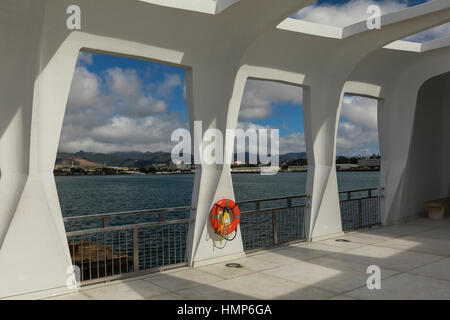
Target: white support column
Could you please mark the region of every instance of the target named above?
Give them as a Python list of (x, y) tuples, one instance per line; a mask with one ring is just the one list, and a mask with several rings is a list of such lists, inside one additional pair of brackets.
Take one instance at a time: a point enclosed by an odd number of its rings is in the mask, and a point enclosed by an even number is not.
[[(0, 252), (0, 298), (49, 289), (68, 292), (66, 283), (71, 274), (66, 271), (72, 264), (53, 175), (54, 164), (66, 105), (79, 48), (68, 40), (55, 44), (53, 34), (44, 32), (44, 36), (40, 38), (40, 50), (34, 57), (33, 62), (38, 68), (33, 86), (21, 87), (23, 94), (32, 96), (31, 126), (23, 125), (23, 109), (19, 108), (5, 135), (6, 139), (1, 146), (14, 151), (9, 135), (16, 133), (25, 142), (19, 143), (20, 149), (11, 156), (21, 156), (17, 161), (19, 167), (26, 164), (27, 168), (19, 170), (20, 182), (26, 179), (22, 194), (17, 193), (19, 199), (10, 223), (7, 229)], [(26, 138), (30, 139), (29, 147), (25, 152)], [(23, 179), (23, 172), (28, 172), (27, 178)], [(56, 52), (51, 52), (54, 47), (58, 48)], [(21, 100), (11, 101), (19, 104)], [(20, 61), (26, 65), (26, 60)]]
[(29, 110), (20, 107), (16, 109), (16, 113), (10, 121), (0, 140), (0, 167), (1, 171), (0, 184), (0, 250), (12, 219), (27, 179), (28, 173), (29, 145), (29, 137), (24, 133), (29, 132), (29, 126), (31, 119)]
[(334, 84), (328, 83), (312, 83), (311, 87), (304, 89), (303, 101), (305, 120), (305, 137), (307, 150), (308, 164), (308, 173), (307, 178), (306, 193), (311, 195), (305, 215), (305, 227), (307, 238), (310, 241), (326, 236), (335, 235), (342, 232), (342, 228), (339, 203), (337, 180), (335, 164), (335, 150), (337, 127), (337, 119), (341, 101), (341, 90), (342, 86), (338, 83)]
[(16, 3), (18, 2), (12, 0), (5, 0), (0, 3), (0, 11), (9, 13), (3, 16), (0, 25), (0, 38), (7, 40), (7, 45), (1, 47), (0, 71), (0, 79), (0, 179), (0, 249), (24, 186), (28, 174), (30, 137), (25, 133), (30, 131), (34, 81), (36, 74), (36, 68), (37, 54), (44, 11), (42, 7), (42, 1)]
[[(235, 240), (228, 242), (224, 241), (220, 242), (219, 238), (214, 232), (210, 223), (210, 211), (214, 203), (223, 198), (235, 200), (229, 162), (224, 160), (224, 164), (202, 164), (196, 166), (196, 174), (193, 193), (193, 206), (196, 210), (190, 215), (195, 221), (191, 222), (189, 229), (187, 257), (190, 266), (196, 266), (214, 263), (244, 256), (241, 234), (239, 227)], [(241, 100), (245, 84), (245, 77), (233, 72), (234, 67), (226, 68), (219, 63), (213, 66), (198, 66), (192, 74), (192, 79), (187, 81), (188, 99), (194, 102), (190, 104), (191, 126), (191, 134), (193, 140), (196, 133), (193, 125), (193, 121), (201, 121), (202, 127), (202, 136), (207, 129), (217, 129), (222, 132), (224, 139), (224, 158), (229, 155), (233, 147), (234, 140), (226, 139), (226, 129), (235, 129)], [(193, 151), (201, 153), (204, 146), (200, 146), (199, 150)]]
[[(383, 196), (380, 200), (381, 216), (381, 224), (400, 223), (402, 214), (399, 210), (399, 207), (395, 203), (400, 191), (400, 188), (407, 162), (414, 122), (416, 98), (417, 97), (404, 91), (405, 95), (397, 94), (401, 91), (390, 91), (393, 93), (386, 95), (381, 108), (379, 108), (378, 115), (379, 137), (380, 152), (382, 159), (380, 174), (380, 186), (384, 187)], [(399, 83), (394, 90), (402, 90), (398, 87), (404, 87), (405, 83)], [(413, 92), (417, 92), (417, 90), (412, 89)]]

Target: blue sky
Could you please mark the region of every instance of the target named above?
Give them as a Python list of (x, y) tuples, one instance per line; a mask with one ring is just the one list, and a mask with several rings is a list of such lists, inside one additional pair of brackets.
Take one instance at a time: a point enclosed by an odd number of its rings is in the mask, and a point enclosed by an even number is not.
[[(318, 5), (339, 5), (351, 2), (351, 0), (319, 0), (315, 3)], [(404, 3), (408, 6), (412, 6), (427, 2), (429, 0), (399, 0), (394, 2), (403, 3)], [(379, 3), (384, 1), (385, 3), (385, 0), (373, 0), (373, 2)]]
[[(182, 121), (187, 122), (188, 118), (186, 104), (183, 91), (185, 79), (185, 73), (184, 69), (177, 67), (135, 59), (129, 59), (121, 57), (98, 54), (93, 55), (93, 63), (89, 65), (84, 65), (89, 71), (104, 79), (106, 71), (109, 69), (118, 67), (127, 70), (135, 70), (137, 74), (142, 80), (144, 84), (143, 93), (151, 94), (156, 97), (164, 100), (168, 104), (170, 112), (176, 112)], [(174, 75), (180, 78), (180, 84), (173, 87), (170, 94), (166, 94), (158, 93), (158, 84), (164, 83), (166, 75)]]
[[(427, 2), (431, 1), (429, 0), (373, 0), (370, 2), (381, 4), (385, 3), (392, 2), (398, 3), (409, 7), (412, 6), (418, 5)], [(337, 6), (350, 3), (350, 2), (354, 2), (354, 0), (318, 0), (312, 5), (315, 6), (322, 6), (326, 5), (333, 6)]]
[[(315, 3), (318, 5), (339, 5), (351, 2), (351, 0), (319, 0)], [(399, 0), (394, 2), (403, 3), (404, 3), (408, 6), (412, 6), (427, 2), (429, 0)], [(385, 0), (373, 0), (373, 2), (379, 3), (386, 2)]]
[[(75, 152), (80, 150), (98, 152), (131, 151), (170, 151), (174, 144), (170, 140), (171, 131), (181, 127), (188, 128), (188, 116), (185, 98), (185, 71), (181, 68), (139, 60), (98, 54), (80, 53), (71, 89), (61, 136), (59, 151), (66, 152)], [(242, 128), (278, 128), (280, 132), (280, 153), (305, 151), (303, 110), (302, 105), (302, 88), (265, 81), (248, 80), (246, 85), (240, 111), (238, 126)], [(338, 129), (337, 154), (352, 155), (365, 155), (379, 152), (376, 125), (376, 101), (368, 98), (345, 96)], [(325, 23), (332, 23), (343, 25), (358, 21), (368, 4), (379, 3), (383, 10), (390, 12), (425, 2), (425, 0), (321, 0), (317, 3), (297, 12), (296, 18)], [(429, 39), (430, 34), (421, 36), (422, 40)]]
[[(382, 13), (383, 14), (399, 11), (408, 7), (422, 4), (432, 0), (318, 0), (317, 2), (301, 10), (292, 16), (293, 18), (335, 26), (342, 27), (361, 21), (365, 20), (367, 16), (366, 12), (368, 5), (379, 5)], [(450, 36), (450, 23), (448, 23), (414, 35), (406, 37), (404, 40), (418, 42), (424, 42), (439, 38)]]
[[(142, 94), (151, 94), (153, 97), (162, 99), (168, 106), (168, 111), (176, 113), (181, 121), (188, 123), (188, 118), (187, 107), (184, 95), (185, 79), (185, 70), (179, 67), (161, 64), (147, 61), (100, 54), (89, 54), (92, 58), (92, 64), (87, 64), (79, 61), (78, 66), (84, 67), (90, 72), (98, 76), (102, 81), (102, 91), (108, 91), (105, 78), (107, 77), (107, 70), (118, 68), (125, 70), (134, 70), (141, 79), (144, 84)], [(280, 129), (280, 135), (283, 136), (290, 133), (299, 131), (303, 132), (303, 113), (301, 107), (301, 88), (295, 88), (298, 97), (298, 101), (286, 100), (275, 101), (272, 105), (272, 110), (270, 118), (260, 119), (255, 119), (254, 123), (263, 126), (269, 125)], [(173, 86), (170, 92), (159, 93), (158, 86), (163, 83), (167, 75), (179, 77), (180, 81), (179, 85)], [(271, 87), (275, 84), (267, 83)]]
[(185, 74), (183, 69), (176, 67), (158, 64), (145, 61), (105, 55), (91, 54), (82, 52), (79, 56), (68, 101), (61, 137), (59, 150), (63, 152), (75, 152), (80, 150), (98, 152), (131, 151), (170, 151), (170, 137), (173, 130), (187, 126), (188, 119), (186, 103), (184, 97), (185, 83)]
[[(136, 151), (170, 151), (174, 144), (169, 140), (173, 129), (188, 127), (188, 115), (185, 97), (185, 71), (181, 68), (140, 60), (98, 54), (80, 53), (71, 89), (61, 136), (59, 152), (76, 152), (80, 150), (95, 152)], [(245, 87), (238, 124), (239, 128), (274, 128), (280, 130), (280, 153), (305, 152), (302, 98), (303, 91), (300, 87), (266, 81), (248, 80)], [(365, 139), (361, 142), (366, 127), (369, 131), (373, 137), (375, 118), (369, 125), (365, 125), (368, 107), (374, 109), (374, 105), (366, 106), (363, 98), (356, 107), (361, 109), (359, 113), (352, 105), (353, 101), (350, 97), (344, 106), (341, 122), (344, 132), (338, 139), (345, 148), (341, 153), (346, 154), (366, 154), (370, 152), (378, 152), (378, 147), (373, 138)]]

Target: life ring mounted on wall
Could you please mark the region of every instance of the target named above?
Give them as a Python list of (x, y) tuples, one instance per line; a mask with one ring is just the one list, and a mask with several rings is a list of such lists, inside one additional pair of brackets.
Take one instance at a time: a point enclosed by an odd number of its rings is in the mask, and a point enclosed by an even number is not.
[[(237, 230), (240, 220), (240, 212), (239, 208), (236, 203), (232, 200), (228, 199), (221, 199), (213, 205), (210, 213), (211, 223), (215, 233), (221, 237), (221, 241), (223, 240), (232, 241), (236, 236)], [(233, 233), (235, 231), (234, 237), (230, 238), (229, 235)]]

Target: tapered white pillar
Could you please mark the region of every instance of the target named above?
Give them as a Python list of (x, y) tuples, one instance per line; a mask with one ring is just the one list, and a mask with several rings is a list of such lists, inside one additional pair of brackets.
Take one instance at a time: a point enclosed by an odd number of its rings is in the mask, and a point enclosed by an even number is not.
[[(225, 158), (231, 154), (234, 140), (226, 135), (226, 129), (235, 129), (237, 122), (239, 108), (246, 79), (242, 76), (237, 76), (232, 66), (224, 69), (222, 64), (218, 63), (210, 66), (206, 65), (197, 67), (194, 72), (188, 74), (189, 79), (187, 86), (192, 139), (196, 136), (202, 135), (201, 141), (207, 129), (218, 129), (224, 138), (223, 149), (223, 158), (215, 158), (219, 162), (215, 164), (205, 163), (205, 158), (200, 156), (209, 142), (205, 141), (192, 152), (197, 153), (196, 159), (201, 159), (201, 163), (197, 164), (192, 203), (195, 209), (191, 215), (192, 221), (189, 227), (187, 255), (190, 267), (214, 263), (244, 256), (242, 239), (240, 228), (237, 229), (237, 235), (233, 241), (221, 241), (213, 229), (210, 222), (210, 211), (214, 203), (223, 198), (235, 200), (230, 168), (230, 159)], [(201, 123), (202, 131), (195, 129), (194, 120), (197, 126)]]
[(311, 241), (322, 237), (340, 233), (342, 230), (335, 163), (335, 153), (336, 125), (341, 98), (341, 86), (337, 83), (327, 83), (314, 84), (304, 90), (303, 100), (305, 125), (305, 140), (307, 148), (308, 166), (306, 193), (312, 197), (308, 201), (308, 205), (305, 212), (305, 227), (307, 238)]
[[(36, 64), (38, 53), (39, 40), (44, 14), (43, 1), (28, 2), (20, 2), (9, 0), (0, 2), (0, 12), (9, 12), (8, 16), (3, 14), (0, 24), (0, 38), (8, 44), (1, 47), (0, 67), (2, 71), (0, 75), (0, 168), (0, 249), (18, 202), (28, 174), (30, 138), (31, 114), (34, 82), (36, 75)], [(24, 21), (29, 21), (25, 25)]]
[[(399, 202), (401, 190), (402, 181), (407, 162), (414, 121), (417, 96), (410, 94), (402, 95), (391, 92), (385, 96), (382, 108), (378, 111), (379, 119), (380, 154), (382, 155), (382, 160), (380, 174), (380, 184), (384, 189), (382, 192), (383, 196), (380, 200), (381, 210), (381, 223), (386, 224), (397, 223), (402, 221), (402, 216), (404, 213), (400, 212)], [(409, 90), (403, 92), (417, 92), (418, 89), (413, 86)], [(401, 126), (399, 122), (401, 118)]]
[[(6, 151), (2, 158), (2, 165), (5, 169), (2, 175), (6, 183), (11, 182), (12, 189), (8, 204), (8, 212), (2, 212), (3, 222), (4, 237), (0, 252), (0, 297), (7, 297), (49, 289), (59, 292), (68, 292), (67, 281), (72, 274), (66, 271), (72, 264), (70, 256), (53, 174), (53, 170), (63, 118), (79, 48), (68, 40), (58, 42), (58, 38), (50, 31), (52, 26), (44, 24), (37, 30), (43, 30), (41, 35), (31, 34), (31, 41), (38, 40), (33, 55), (24, 55), (21, 48), (17, 48), (14, 60), (26, 66), (31, 64), (36, 71), (34, 75), (30, 73), (26, 74), (28, 80), (20, 87), (22, 96), (28, 97), (29, 104), (22, 104), (25, 100), (19, 95), (7, 95), (9, 106), (15, 107), (15, 112), (4, 133), (1, 143), (2, 151)], [(14, 72), (20, 72), (21, 68), (17, 68), (6, 74), (2, 73), (2, 82), (10, 77), (15, 78)], [(35, 16), (31, 6), (28, 11), (29, 17)], [(22, 34), (21, 42), (26, 41), (27, 36)], [(14, 30), (8, 30), (10, 35), (14, 37)]]

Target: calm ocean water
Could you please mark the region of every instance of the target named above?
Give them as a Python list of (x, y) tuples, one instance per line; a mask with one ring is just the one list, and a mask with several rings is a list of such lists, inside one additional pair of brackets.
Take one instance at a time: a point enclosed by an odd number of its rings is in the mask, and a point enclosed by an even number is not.
[[(114, 212), (190, 205), (194, 174), (175, 174), (169, 175), (109, 176), (55, 176), (63, 216), (72, 216)], [(301, 172), (281, 173), (271, 176), (264, 176), (257, 174), (233, 174), (232, 177), (237, 201), (305, 194), (306, 173)], [(379, 186), (379, 172), (338, 172), (338, 183), (340, 191), (375, 187)]]

